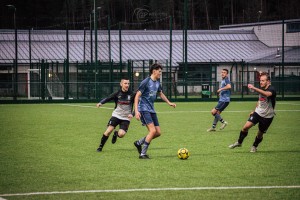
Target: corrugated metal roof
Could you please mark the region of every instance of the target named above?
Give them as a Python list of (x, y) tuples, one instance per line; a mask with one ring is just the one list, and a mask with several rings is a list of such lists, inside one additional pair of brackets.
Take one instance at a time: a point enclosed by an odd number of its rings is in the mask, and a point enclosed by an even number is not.
[[(265, 56), (265, 53), (276, 52), (277, 48), (270, 48), (260, 42), (252, 31), (243, 31), (221, 30), (205, 31), (199, 30), (197, 31), (188, 31), (188, 62), (232, 62), (233, 60), (240, 61), (240, 60), (249, 61), (257, 60)], [(122, 33), (122, 60), (145, 60), (150, 59), (161, 60), (165, 60), (169, 59), (170, 40), (169, 31), (138, 30), (134, 31), (123, 30)], [(45, 59), (49, 61), (63, 60), (66, 59), (66, 31), (50, 30), (45, 31), (41, 30), (33, 30), (31, 33), (31, 55), (33, 60)], [(85, 56), (86, 60), (90, 60), (91, 49), (90, 46), (90, 32), (86, 30), (85, 40), (84, 44), (84, 30), (77, 31), (69, 30), (69, 58), (71, 62), (83, 62), (84, 56), (84, 47), (86, 55)], [(0, 30), (0, 63), (12, 63), (14, 56), (14, 30)], [(18, 30), (18, 53), (19, 63), (29, 63), (29, 30)], [(183, 54), (183, 43), (182, 30), (177, 31), (173, 31), (172, 40), (172, 56), (173, 66), (178, 65), (177, 62), (182, 62)], [(98, 31), (98, 60), (109, 60), (108, 39), (107, 31)], [(115, 62), (119, 62), (119, 31), (111, 31), (111, 52), (112, 58)]]

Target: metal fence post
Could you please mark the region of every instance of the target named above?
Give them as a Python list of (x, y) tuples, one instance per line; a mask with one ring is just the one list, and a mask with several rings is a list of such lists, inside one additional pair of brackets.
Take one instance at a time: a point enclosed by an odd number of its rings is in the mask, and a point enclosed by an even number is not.
[(41, 96), (42, 100), (45, 100), (45, 82), (46, 84), (45, 79), (45, 63), (44, 59), (42, 59), (41, 70), (41, 83), (40, 81), (41, 86), (40, 84), (41, 90)]

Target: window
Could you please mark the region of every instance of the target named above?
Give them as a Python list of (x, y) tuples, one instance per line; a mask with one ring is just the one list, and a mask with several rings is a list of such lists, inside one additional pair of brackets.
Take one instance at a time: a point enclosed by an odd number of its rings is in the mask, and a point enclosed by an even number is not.
[(11, 74), (0, 74), (0, 81), (1, 79), (0, 83), (0, 87), (1, 89), (4, 88), (12, 88), (12, 83), (13, 75)]
[[(194, 82), (207, 82), (211, 81), (211, 74), (212, 74), (210, 65), (200, 64), (199, 65), (195, 64), (188, 64), (187, 69), (187, 81)], [(180, 80), (184, 81), (184, 65), (180, 65), (179, 69), (178, 78)]]
[(294, 22), (290, 23), (287, 23), (287, 33), (298, 32), (300, 32), (300, 22)]
[(0, 70), (12, 70), (12, 65), (0, 65)]

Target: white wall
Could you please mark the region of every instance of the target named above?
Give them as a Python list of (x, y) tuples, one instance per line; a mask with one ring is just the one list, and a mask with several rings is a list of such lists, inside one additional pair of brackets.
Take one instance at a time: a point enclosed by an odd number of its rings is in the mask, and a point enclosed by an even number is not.
[[(256, 26), (254, 27), (254, 31), (259, 40), (268, 46), (273, 47), (278, 47), (282, 46), (282, 24), (272, 24), (270, 25), (266, 25)], [(284, 44), (286, 47), (295, 46), (300, 46), (300, 32), (292, 33), (287, 33), (286, 30), (287, 25), (285, 23), (284, 28)]]

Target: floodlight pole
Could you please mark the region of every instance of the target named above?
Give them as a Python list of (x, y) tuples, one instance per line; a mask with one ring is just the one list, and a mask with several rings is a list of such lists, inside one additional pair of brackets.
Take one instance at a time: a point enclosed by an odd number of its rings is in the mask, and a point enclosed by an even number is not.
[(97, 46), (98, 41), (97, 36), (97, 11), (101, 9), (101, 7), (96, 7), (96, 0), (94, 0), (94, 26), (95, 42), (95, 98), (97, 98), (96, 95), (97, 97), (96, 83), (97, 75), (98, 59), (98, 44)]
[(186, 100), (188, 96), (187, 85), (187, 72), (188, 74), (187, 69), (187, 24), (188, 8), (188, 0), (184, 0), (184, 34), (185, 32), (184, 37), (185, 44), (184, 49), (185, 53), (183, 54), (185, 54), (184, 59), (184, 71), (185, 87), (185, 98)]
[(282, 92), (281, 90), (282, 94), (282, 98), (284, 99), (284, 82), (285, 82), (284, 78), (285, 80), (284, 75), (284, 44), (285, 46), (284, 38), (284, 34), (285, 30), (284, 29), (285, 25), (285, 21), (283, 19), (282, 21)]
[(13, 9), (14, 11), (14, 22), (15, 38), (15, 64), (14, 62), (15, 66), (15, 75), (14, 80), (15, 78), (14, 89), (14, 95), (13, 99), (16, 100), (17, 100), (18, 92), (18, 44), (17, 33), (16, 16), (16, 12), (17, 10), (15, 6), (13, 5), (6, 5), (9, 9)]
[(170, 66), (169, 71), (170, 73), (168, 79), (169, 77), (169, 83), (170, 81), (169, 85), (170, 84), (168, 88), (169, 88), (168, 93), (169, 91), (169, 99), (171, 99), (172, 93), (171, 95), (172, 91), (172, 74), (171, 76), (172, 70), (172, 29), (173, 29), (172, 25), (173, 21), (172, 20), (172, 16), (170, 16), (169, 22), (170, 26), (169, 24), (170, 28), (170, 43), (169, 62), (170, 63), (169, 66)]

